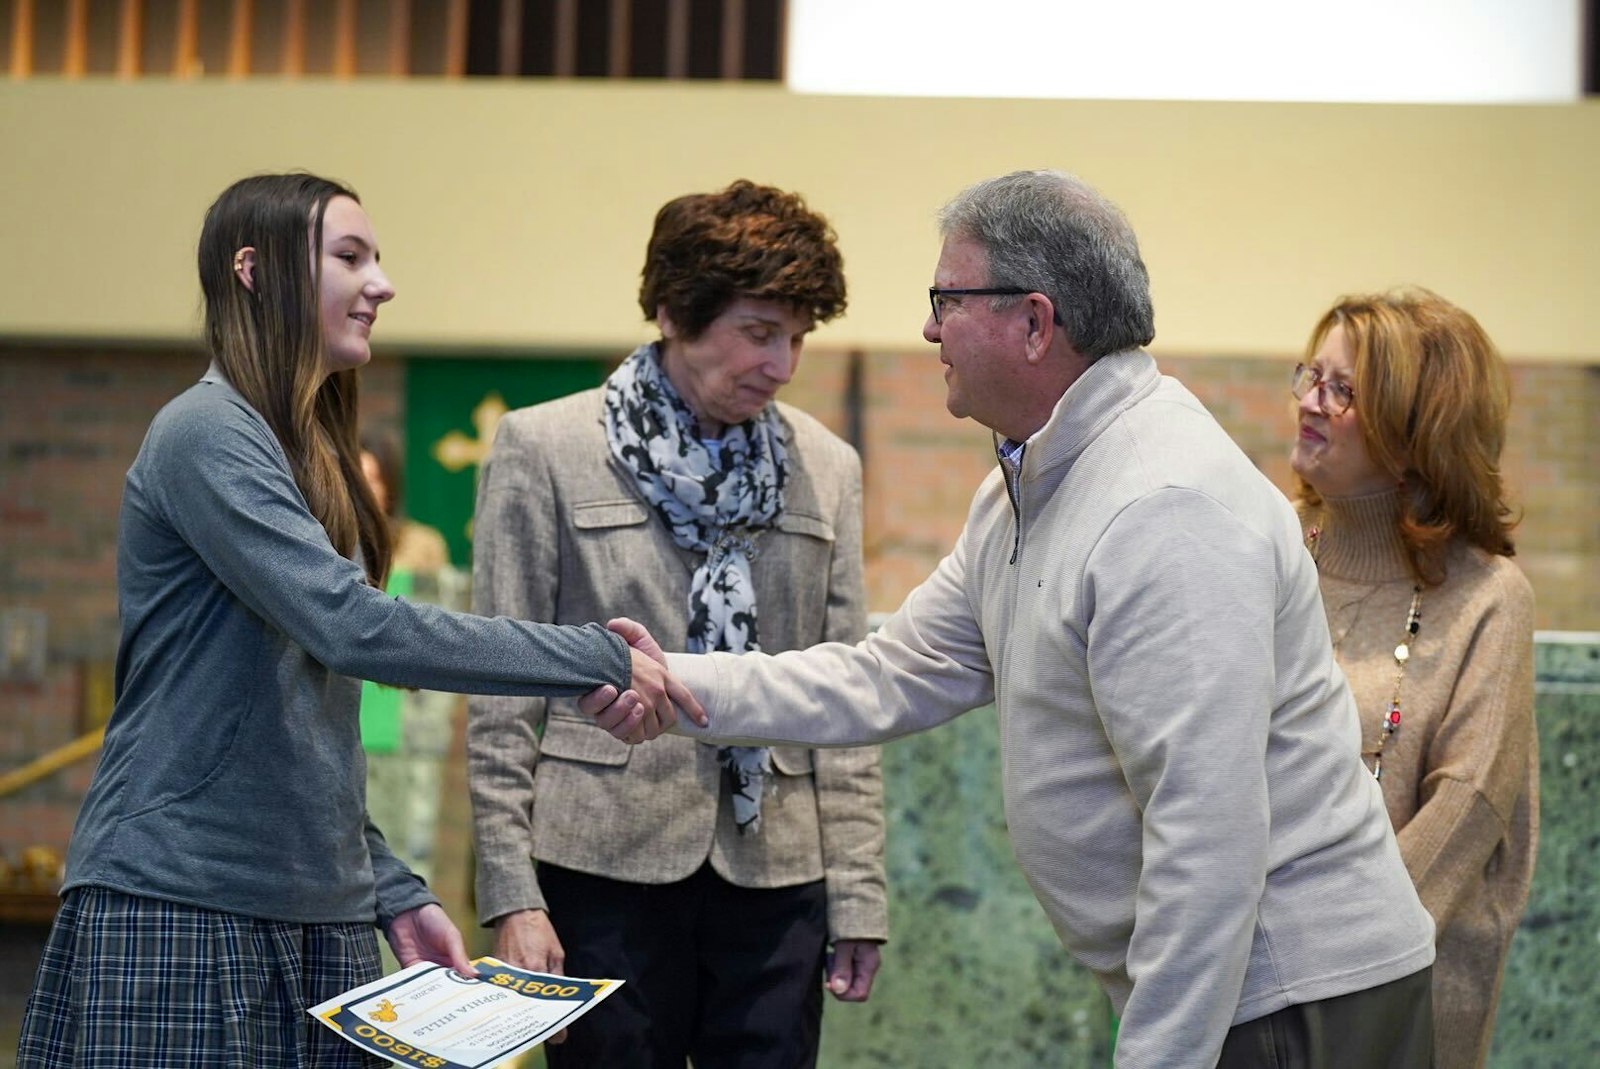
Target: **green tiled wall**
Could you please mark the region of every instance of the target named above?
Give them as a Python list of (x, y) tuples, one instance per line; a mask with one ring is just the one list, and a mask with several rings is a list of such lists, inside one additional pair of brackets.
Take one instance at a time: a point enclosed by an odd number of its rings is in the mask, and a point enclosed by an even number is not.
[(1537, 866), (1530, 902), (1512, 945), (1490, 1064), (1495, 1069), (1543, 1069), (1600, 1065), (1600, 844), (1600, 688), (1600, 634), (1543, 636), (1536, 653), (1537, 693), (1536, 711), (1540, 735), (1541, 823)]
[(822, 1067), (982, 1066), (986, 1069), (1036, 1069), (1048, 1066), (1109, 1065), (1110, 1006), (1088, 974), (1068, 958), (1015, 864), (1001, 813), (997, 728), (992, 708), (974, 712), (932, 732), (893, 742), (884, 749), (891, 937), (871, 1000), (851, 1006), (829, 999), (824, 1019)]
[[(827, 1004), (821, 1065), (826, 1068), (981, 1066), (985, 1069), (1100, 1069), (1110, 1064), (1112, 1025), (1108, 1004), (1088, 974), (1068, 959), (1015, 866), (1001, 816), (996, 724), (991, 709), (885, 747), (892, 936), (873, 997), (866, 1005)], [(1539, 643), (1537, 712), (1541, 742), (1542, 828), (1538, 867), (1529, 909), (1513, 944), (1491, 1062), (1494, 1069), (1600, 1066), (1600, 803), (1594, 789), (1600, 776), (1600, 635), (1542, 635)]]

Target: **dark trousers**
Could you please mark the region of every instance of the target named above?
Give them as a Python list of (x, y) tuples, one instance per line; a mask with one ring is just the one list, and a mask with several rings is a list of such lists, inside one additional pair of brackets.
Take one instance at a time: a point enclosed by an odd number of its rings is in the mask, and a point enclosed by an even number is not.
[(664, 885), (644, 885), (615, 881), (540, 863), (537, 869), (554, 927), (564, 947), (568, 975), (626, 980), (617, 992), (570, 1028), (567, 1042), (545, 1047), (550, 1069), (683, 1069), (687, 1058), (698, 1069), (808, 1069), (816, 1065), (822, 1008), (822, 986), (827, 932), (824, 882), (774, 889), (749, 889), (733, 886), (705, 866), (686, 880)]
[(1217, 1069), (1429, 1069), (1433, 1066), (1432, 967), (1377, 987), (1319, 1001), (1292, 1006), (1229, 1029)]

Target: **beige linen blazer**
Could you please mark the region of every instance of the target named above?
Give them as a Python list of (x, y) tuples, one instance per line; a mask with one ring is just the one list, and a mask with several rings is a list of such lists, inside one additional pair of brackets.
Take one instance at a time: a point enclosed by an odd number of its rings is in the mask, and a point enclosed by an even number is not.
[[(774, 747), (775, 776), (764, 799), (762, 829), (753, 836), (737, 832), (716, 748), (674, 735), (635, 748), (618, 741), (578, 712), (572, 699), (474, 697), (469, 701), (468, 760), (477, 860), (477, 909), (483, 924), (514, 910), (545, 907), (532, 859), (619, 880), (655, 884), (685, 879), (707, 861), (728, 881), (746, 887), (781, 887), (825, 878), (831, 939), (883, 939), (887, 936), (881, 772), (877, 747), (841, 750)], [(699, 555), (679, 548), (610, 453), (602, 424), (602, 392), (596, 389), (508, 414), (501, 422), (480, 482), (474, 522), (474, 612), (553, 622), (587, 622), (625, 615), (642, 622), (668, 651), (686, 646), (689, 586)], [(811, 416), (780, 403), (788, 434), (789, 477), (782, 520), (759, 536), (753, 567), (761, 647), (773, 653), (829, 641), (854, 642), (865, 633), (859, 457)]]

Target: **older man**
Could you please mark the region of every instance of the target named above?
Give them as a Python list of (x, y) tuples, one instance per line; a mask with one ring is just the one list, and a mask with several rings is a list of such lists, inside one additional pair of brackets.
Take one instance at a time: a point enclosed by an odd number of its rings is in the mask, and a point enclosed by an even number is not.
[(1432, 928), (1400, 860), (1377, 787), (1358, 759), (1356, 711), (1332, 655), (1314, 568), (1292, 509), (1184, 386), (1162, 375), (1144, 349), (1155, 333), (1146, 271), (1124, 215), (1086, 184), (1056, 172), (1024, 172), (983, 182), (961, 193), (941, 214), (943, 240), (924, 337), (940, 346), (951, 414), (976, 420), (995, 431), (999, 468), (980, 486), (955, 549), (872, 639), (776, 655), (666, 657), (710, 711), (715, 738), (793, 740), (821, 746), (878, 741), (929, 728), (993, 700), (999, 710), (1008, 826), (1020, 865), (1070, 953), (1096, 974), (1121, 1017), (1117, 1066), (1429, 1066)]

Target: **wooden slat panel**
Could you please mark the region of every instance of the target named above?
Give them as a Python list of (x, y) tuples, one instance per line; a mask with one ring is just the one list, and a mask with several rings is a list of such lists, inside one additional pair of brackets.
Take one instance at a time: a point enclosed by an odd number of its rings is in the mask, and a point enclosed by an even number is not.
[(87, 0), (67, 0), (65, 15), (64, 43), (60, 73), (65, 77), (78, 78), (85, 74), (87, 65), (88, 41), (88, 9)]
[(1583, 94), (1590, 97), (1600, 95), (1600, 0), (1585, 0), (1579, 22), (1582, 41), (1582, 66), (1580, 70)]
[(468, 33), (468, 0), (448, 0), (442, 69), (445, 76), (458, 78), (465, 76)]
[(232, 0), (230, 15), (227, 76), (237, 80), (251, 75), (253, 43), (252, 27), (253, 9), (253, 0)]
[(554, 45), (552, 73), (558, 77), (572, 78), (576, 72), (577, 34), (577, 0), (556, 0), (553, 31)]
[(116, 73), (120, 79), (132, 79), (138, 77), (141, 67), (143, 7), (142, 0), (121, 0), (118, 29)]
[(722, 11), (720, 71), (722, 79), (735, 80), (743, 78), (743, 55), (745, 16), (744, 0), (722, 0)]
[(411, 0), (390, 0), (388, 19), (388, 41), (386, 70), (390, 76), (403, 77), (410, 73)]
[(305, 46), (306, 24), (304, 0), (285, 0), (283, 41), (282, 46), (281, 73), (290, 76), (299, 76), (305, 72)]
[(332, 73), (336, 78), (347, 79), (356, 74), (358, 65), (356, 47), (356, 29), (357, 21), (356, 0), (336, 0)]
[(199, 0), (179, 0), (175, 33), (175, 42), (172, 65), (172, 76), (182, 79), (192, 78), (198, 71), (199, 13)]
[[(219, 18), (222, 0), (170, 0), (176, 9), (171, 74), (182, 79), (202, 74), (200, 49), (202, 13), (210, 10)], [(151, 14), (146, 0), (119, 0), (114, 69), (120, 79), (138, 78), (147, 59), (144, 37)], [(382, 28), (372, 28), (386, 38), (384, 68), (391, 77), (411, 75), (416, 16), (414, 0), (389, 0)], [(742, 79), (746, 74), (744, 36), (750, 31), (748, 0), (722, 0), (718, 68), (723, 79)], [(332, 74), (345, 79), (360, 73), (361, 0), (334, 0)], [(91, 13), (90, 0), (55, 0), (64, 12), (65, 36), (60, 72), (63, 77), (81, 77), (88, 73)], [(634, 0), (608, 0), (605, 73), (616, 79), (633, 74)], [(553, 0), (552, 73), (560, 77), (575, 77), (580, 57), (579, 20), (584, 11), (578, 0)], [(668, 78), (682, 79), (689, 75), (692, 0), (665, 0), (664, 68)], [(9, 71), (13, 81), (35, 75), (36, 0), (11, 0)], [(444, 5), (441, 73), (450, 77), (465, 76), (471, 0), (429, 0)], [(235, 79), (252, 75), (255, 0), (228, 0), (230, 14), (226, 73)], [(284, 28), (280, 70), (285, 75), (302, 75), (306, 71), (308, 18), (307, 0), (279, 0), (268, 7), (283, 10)], [(506, 76), (521, 75), (527, 0), (500, 0), (499, 73)], [(772, 0), (779, 9), (778, 30), (783, 33), (782, 0)]]
[(514, 77), (520, 74), (522, 34), (524, 7), (522, 0), (501, 0), (501, 10), (499, 52), (499, 74), (504, 77)]
[(666, 58), (666, 76), (670, 79), (684, 79), (688, 72), (689, 0), (668, 0), (667, 11)]
[(632, 5), (631, 0), (610, 0), (610, 19), (607, 55), (607, 73), (610, 78), (628, 78), (631, 74), (631, 23)]
[(783, 84), (786, 80), (787, 47), (786, 40), (788, 24), (786, 8), (786, 0), (772, 0), (776, 5), (775, 28), (776, 26), (775, 80)]
[(14, 80), (25, 79), (32, 74), (34, 22), (33, 17), (33, 0), (15, 0), (12, 15), (12, 29), (9, 66), (10, 77)]

